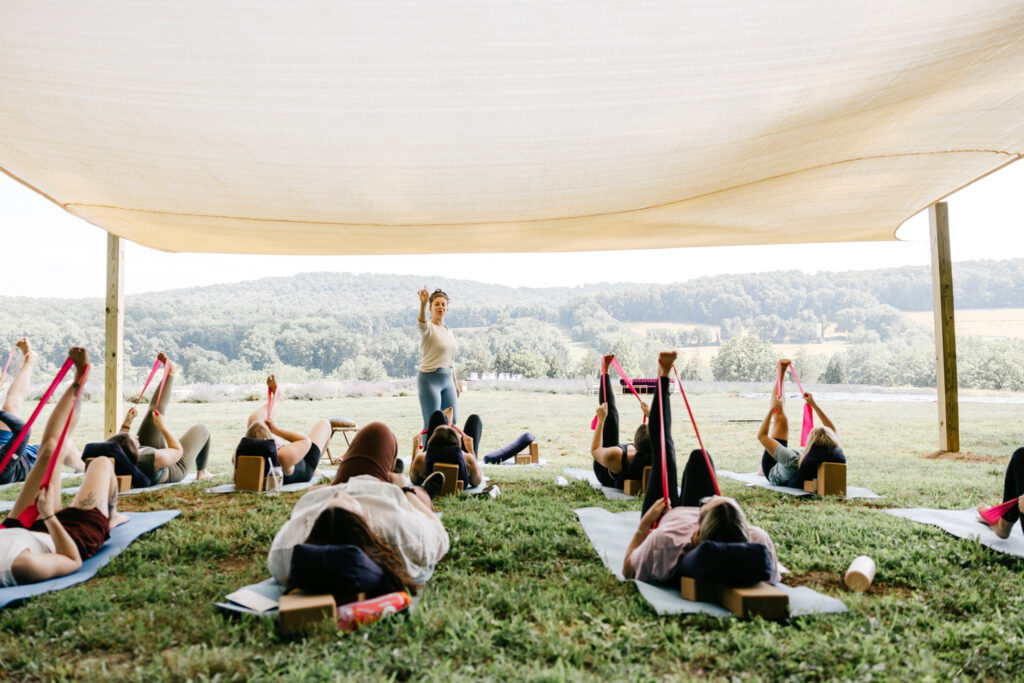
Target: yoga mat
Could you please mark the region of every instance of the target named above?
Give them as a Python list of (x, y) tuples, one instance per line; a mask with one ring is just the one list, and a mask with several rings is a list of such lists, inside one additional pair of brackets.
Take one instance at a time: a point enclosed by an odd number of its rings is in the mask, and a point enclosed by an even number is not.
[[(602, 508), (590, 507), (574, 510), (603, 564), (621, 581), (626, 581), (621, 572), (627, 546), (638, 526), (641, 515), (639, 511), (612, 513)], [(681, 597), (677, 586), (664, 586), (638, 581), (634, 581), (641, 594), (659, 615), (700, 613), (721, 617), (733, 617), (732, 612), (717, 605), (686, 600)], [(848, 608), (838, 599), (827, 596), (807, 587), (790, 587), (783, 584), (775, 586), (789, 595), (791, 617), (813, 614), (848, 612)]]
[[(224, 601), (212, 603), (217, 607), (228, 611), (267, 618), (277, 618), (278, 614), (277, 604), (284, 593), (285, 587), (272, 578), (268, 578), (261, 582), (248, 585), (228, 595)], [(410, 611), (416, 607), (422, 595), (422, 592), (411, 597), (412, 603)]]
[[(738, 473), (719, 469), (719, 474), (724, 477), (745, 483), (749, 486), (759, 487), (785, 494), (801, 497), (816, 495), (800, 489), (770, 484), (766, 477), (755, 472), (749, 473)], [(880, 498), (883, 497), (865, 488), (848, 485), (846, 499), (859, 498)]]
[(963, 510), (949, 510), (918, 508), (910, 509), (886, 509), (885, 512), (894, 516), (920, 523), (938, 527), (958, 538), (976, 540), (983, 545), (996, 551), (1024, 558), (1024, 536), (1019, 523), (1015, 523), (1008, 538), (1002, 539), (997, 536), (988, 525), (978, 521), (977, 509), (971, 508)]
[(592, 487), (599, 490), (604, 494), (606, 498), (613, 500), (631, 500), (636, 497), (625, 494), (622, 490), (602, 485), (594, 472), (590, 470), (571, 468), (563, 468), (563, 472), (574, 478), (589, 484)]
[(0, 500), (0, 511), (8, 511), (13, 509), (15, 501), (11, 500)]
[[(196, 482), (196, 473), (190, 473), (180, 481), (155, 485), (148, 487), (133, 488), (119, 493), (119, 496), (133, 495), (143, 493), (150, 492), (175, 486), (190, 484)], [(62, 489), (62, 495), (74, 495), (81, 489), (81, 486)]]
[[(309, 488), (320, 482), (319, 478), (315, 476), (309, 481), (282, 485), (281, 492), (292, 492), (304, 490)], [(225, 494), (230, 494), (235, 493), (235, 484), (229, 483), (206, 489), (206, 493)], [(260, 493), (265, 494), (266, 492), (245, 491), (242, 493)]]
[(480, 461), (479, 463), (481, 467), (494, 467), (517, 466), (523, 467), (524, 466), (530, 466), (534, 467), (545, 466), (549, 463), (545, 458), (539, 458), (537, 463), (530, 463), (522, 465), (517, 465), (514, 457), (513, 457), (499, 463), (488, 463)]
[(110, 537), (97, 554), (85, 561), (80, 569), (69, 575), (33, 584), (0, 588), (0, 608), (14, 604), (33, 596), (69, 587), (88, 580), (120, 553), (133, 541), (143, 534), (158, 528), (180, 514), (179, 510), (162, 510), (164, 511), (126, 513), (130, 521), (115, 528)]

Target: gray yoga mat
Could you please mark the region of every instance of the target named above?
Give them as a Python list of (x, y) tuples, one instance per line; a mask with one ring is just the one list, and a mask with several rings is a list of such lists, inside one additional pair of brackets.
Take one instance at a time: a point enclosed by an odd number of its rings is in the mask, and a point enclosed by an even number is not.
[(613, 500), (632, 500), (637, 497), (625, 494), (622, 490), (602, 485), (592, 470), (579, 469), (575, 468), (563, 468), (563, 472), (574, 478), (587, 483), (592, 487), (599, 490), (604, 494), (606, 498)]
[(978, 520), (978, 513), (976, 509), (970, 508), (963, 510), (948, 510), (921, 508), (910, 509), (886, 509), (885, 512), (894, 516), (920, 523), (938, 527), (958, 538), (976, 540), (983, 545), (996, 551), (1024, 558), (1024, 534), (1019, 523), (1015, 523), (1008, 538), (1002, 539), (997, 536), (988, 525)]
[[(785, 494), (801, 497), (816, 495), (798, 488), (773, 485), (761, 474), (755, 472), (747, 473), (738, 473), (725, 470), (717, 470), (719, 476), (743, 482), (750, 486), (759, 487)], [(859, 498), (881, 498), (881, 496), (865, 488), (848, 485), (846, 499)]]
[[(621, 581), (625, 581), (621, 571), (629, 541), (635, 532), (640, 520), (640, 511), (613, 513), (597, 506), (574, 510), (603, 564)], [(678, 587), (657, 585), (640, 581), (634, 581), (641, 594), (659, 615), (700, 613), (723, 617), (735, 616), (731, 612), (717, 605), (684, 600), (680, 595)], [(848, 612), (848, 608), (838, 599), (827, 596), (807, 587), (792, 587), (777, 583), (776, 587), (789, 595), (791, 617), (813, 614)]]

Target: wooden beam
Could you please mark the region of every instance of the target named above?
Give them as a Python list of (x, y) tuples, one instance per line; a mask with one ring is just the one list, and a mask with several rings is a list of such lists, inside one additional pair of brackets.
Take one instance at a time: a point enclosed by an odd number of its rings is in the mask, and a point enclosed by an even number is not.
[(123, 269), (124, 253), (119, 236), (108, 233), (107, 248), (107, 287), (105, 317), (105, 352), (104, 357), (105, 379), (104, 406), (104, 430), (107, 439), (118, 430), (123, 401), (123, 343), (124, 311)]
[(949, 238), (948, 208), (946, 202), (939, 202), (929, 208), (933, 292), (933, 303), (939, 421), (939, 447), (941, 451), (959, 452), (958, 390), (956, 356), (953, 290)]

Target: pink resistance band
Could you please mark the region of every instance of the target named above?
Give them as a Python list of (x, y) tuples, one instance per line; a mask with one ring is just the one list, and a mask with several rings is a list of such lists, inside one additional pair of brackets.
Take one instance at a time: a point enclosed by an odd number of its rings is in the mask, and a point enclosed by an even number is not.
[(268, 385), (267, 396), (267, 418), (271, 417), (274, 405), (274, 400), (276, 396), (276, 392), (272, 392)]
[[(805, 401), (803, 414), (800, 445), (805, 446), (807, 442), (807, 438), (814, 426), (814, 419), (813, 410), (810, 404)], [(782, 398), (782, 391), (783, 375), (780, 363), (777, 380), (776, 389), (776, 395)], [(805, 393), (795, 371), (795, 367), (791, 362), (789, 369), (799, 389), (801, 396)]]
[[(623, 370), (617, 359), (612, 358), (611, 365), (617, 370), (629, 389), (639, 402), (643, 402), (638, 393), (632, 384), (629, 378)], [(601, 380), (601, 393), (602, 403), (607, 403), (607, 397), (605, 394), (605, 384), (603, 374)], [(596, 429), (597, 419), (596, 414), (592, 421), (591, 428), (592, 431)], [(647, 418), (645, 414), (642, 423), (646, 424)]]
[[(158, 358), (155, 362), (143, 387), (134, 405), (136, 407), (139, 405), (151, 381), (155, 375), (159, 367), (163, 365), (163, 361)], [(161, 398), (164, 385), (167, 379), (167, 372), (165, 371), (158, 390), (156, 404), (158, 407)], [(153, 412), (157, 412), (155, 408)]]
[(684, 389), (677, 370), (673, 364), (673, 369), (679, 389), (690, 417), (693, 428), (704, 457), (707, 468), (715, 488), (716, 494), (721, 496), (721, 492), (718, 484), (716, 475), (704, 446)]
[(990, 525), (994, 524), (1008, 511), (1019, 504), (1020, 497), (986, 509), (979, 512), (980, 516)]
[(7, 371), (14, 356), (17, 349), (15, 346), (11, 351), (2, 371), (0, 371), (0, 384), (3, 380), (6, 375), (7, 375)]
[(23, 428), (10, 444), (7, 454), (0, 464), (0, 472), (2, 472), (10, 460), (28, 435), (32, 426), (45, 405), (51, 397), (73, 364), (72, 360), (68, 358), (44, 394)]
[[(86, 383), (91, 366), (87, 364), (84, 369), (80, 384), (75, 394), (73, 404), (47, 468), (46, 473), (40, 485), (40, 490), (48, 488), (55, 468), (60, 465), (62, 448), (80, 397)], [(33, 502), (23, 510), (18, 519), (25, 528), (31, 527), (38, 517), (37, 505)], [(66, 373), (71, 363), (70, 358), (65, 363), (62, 373)]]

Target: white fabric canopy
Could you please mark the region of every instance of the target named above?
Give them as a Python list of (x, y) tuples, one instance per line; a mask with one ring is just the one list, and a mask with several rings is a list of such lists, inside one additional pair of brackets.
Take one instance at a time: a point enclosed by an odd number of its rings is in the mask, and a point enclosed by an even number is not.
[(170, 251), (261, 253), (391, 253), (547, 251), (892, 239), (900, 223), (929, 204), (1024, 154), (1024, 3), (1006, 0), (917, 0), (853, 3), (674, 0), (601, 1), (375, 0), (228, 3), (10, 0), (0, 7), (0, 168), (81, 218), (140, 244)]

